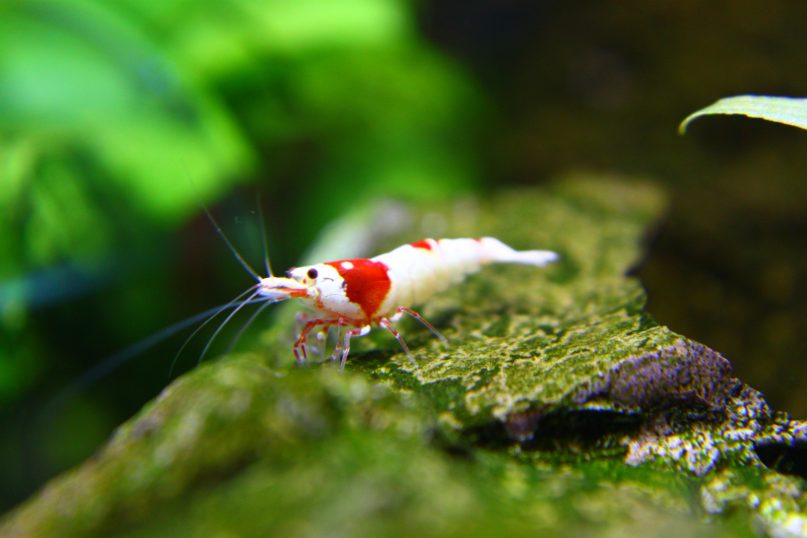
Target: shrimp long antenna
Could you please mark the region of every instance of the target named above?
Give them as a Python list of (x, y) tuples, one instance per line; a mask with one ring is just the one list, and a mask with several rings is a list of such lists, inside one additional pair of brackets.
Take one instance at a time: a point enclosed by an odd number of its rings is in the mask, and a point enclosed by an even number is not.
[(235, 258), (239, 261), (242, 266), (256, 281), (260, 282), (261, 278), (258, 274), (240, 254), (227, 237), (206, 206), (202, 202), (202, 208), (218, 234), (225, 243)]
[(241, 309), (257, 296), (260, 290), (256, 290), (253, 294), (239, 305), (228, 315), (214, 332), (208, 341), (201, 353), (197, 362), (198, 365), (202, 360), (217, 336), (225, 326)]
[(266, 231), (265, 220), (261, 202), (259, 195), (256, 195), (256, 201), (258, 210), (261, 235), (264, 257), (264, 262), (268, 277), (272, 277), (273, 275), (269, 258), (268, 244)]
[[(211, 308), (187, 318), (161, 330), (118, 352), (107, 357), (63, 388), (44, 404), (39, 414), (40, 418), (44, 420), (72, 398), (144, 352), (181, 331), (211, 316), (219, 313), (223, 310), (234, 306), (232, 302)], [(253, 300), (253, 304), (263, 302), (264, 300)]]
[(216, 310), (189, 335), (175, 355), (171, 363), (169, 370), (169, 378), (171, 377), (178, 358), (194, 337), (198, 333), (223, 311), (237, 305), (236, 311), (240, 309), (252, 299), (254, 295), (242, 302), (241, 298), (250, 293), (258, 287), (258, 285), (254, 285), (237, 296), (232, 300), (224, 305), (213, 310)]
[(252, 313), (250, 317), (239, 329), (228, 344), (225, 353), (229, 353), (235, 346), (246, 331), (260, 314), (269, 306), (275, 302), (273, 301), (267, 301), (259, 307)]

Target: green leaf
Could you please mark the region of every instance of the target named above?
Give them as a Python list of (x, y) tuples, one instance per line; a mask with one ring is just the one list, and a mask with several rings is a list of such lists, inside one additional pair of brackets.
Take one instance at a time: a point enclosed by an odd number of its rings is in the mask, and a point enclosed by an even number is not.
[[(0, 50), (15, 50), (15, 54), (0, 57), (0, 130), (13, 141), (17, 136), (56, 139), (61, 144), (41, 143), (36, 156), (53, 156), (62, 145), (64, 153), (58, 157), (69, 162), (69, 156), (82, 155), (80, 162), (101, 163), (105, 175), (99, 182), (118, 184), (117, 193), (155, 221), (175, 222), (197, 208), (199, 201), (211, 198), (248, 170), (254, 157), (241, 129), (220, 99), (163, 48), (156, 37), (138, 27), (130, 18), (108, 6), (84, 0), (66, 3), (56, 0), (42, 3), (21, 3), (8, 9), (0, 20)], [(76, 170), (76, 163), (67, 163), (84, 179), (82, 190), (92, 190), (86, 170)]]
[(721, 99), (709, 106), (697, 111), (686, 118), (679, 126), (679, 134), (684, 134), (690, 122), (702, 116), (720, 114), (738, 114), (753, 118), (758, 118), (806, 129), (807, 129), (807, 99), (801, 98), (748, 95), (742, 95)]

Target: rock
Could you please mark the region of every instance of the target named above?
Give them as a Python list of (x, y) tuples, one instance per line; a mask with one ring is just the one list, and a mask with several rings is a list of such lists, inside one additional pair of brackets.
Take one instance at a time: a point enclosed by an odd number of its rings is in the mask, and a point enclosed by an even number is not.
[[(576, 177), (560, 181), (544, 189), (503, 193), (483, 202), (470, 201), (412, 211), (412, 228), (445, 237), (493, 235), (518, 248), (547, 248), (560, 252), (562, 261), (546, 268), (494, 266), (437, 296), (419, 311), (451, 340), (444, 346), (414, 323), (402, 327), (419, 366), (415, 367), (386, 334), (357, 340), (344, 373), (331, 363), (294, 367), (289, 346), (289, 315), (267, 332), (268, 349), (226, 357), (183, 376), (119, 430), (92, 459), (48, 484), (44, 490), (3, 518), (3, 536), (318, 535), (517, 535), (644, 534), (649, 536), (749, 534), (753, 526), (773, 535), (804, 532), (804, 450), (807, 425), (771, 410), (760, 394), (732, 376), (729, 362), (717, 352), (661, 327), (644, 310), (645, 297), (639, 282), (628, 274), (641, 257), (640, 240), (664, 208), (663, 195), (647, 184), (609, 178)], [(414, 231), (378, 249), (420, 237)]]

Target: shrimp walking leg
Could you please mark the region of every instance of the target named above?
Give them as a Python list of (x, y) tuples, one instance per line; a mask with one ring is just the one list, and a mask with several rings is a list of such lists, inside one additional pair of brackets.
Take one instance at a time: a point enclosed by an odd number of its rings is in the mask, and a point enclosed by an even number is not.
[(330, 333), (331, 324), (326, 324), (321, 330), (317, 332), (316, 336), (317, 344), (317, 350), (320, 355), (320, 361), (323, 362), (326, 360), (326, 355), (328, 343), (328, 337)]
[(330, 356), (330, 361), (335, 361), (339, 359), (341, 355), (342, 345), (342, 329), (344, 325), (340, 323), (336, 323), (336, 333), (334, 347), (332, 352)]
[(403, 349), (414, 366), (417, 368), (417, 364), (412, 355), (412, 354), (400, 333), (393, 325), (392, 320), (385, 318), (381, 318), (378, 323), (382, 327), (388, 330), (396, 339)]
[(371, 327), (370, 325), (368, 325), (355, 329), (351, 329), (346, 331), (343, 341), (343, 346), (340, 369), (344, 369), (349, 352), (350, 348), (350, 339), (354, 337), (364, 336), (370, 333)]
[(307, 354), (306, 343), (310, 332), (318, 326), (323, 325), (329, 326), (337, 322), (333, 320), (313, 319), (306, 322), (297, 339), (293, 347), (294, 354), (298, 363), (304, 362), (307, 358)]
[(390, 321), (394, 323), (400, 320), (403, 314), (407, 314), (421, 323), (435, 336), (443, 343), (448, 343), (448, 339), (444, 336), (429, 322), (417, 312), (409, 308), (400, 305), (396, 310), (396, 314), (391, 317)]

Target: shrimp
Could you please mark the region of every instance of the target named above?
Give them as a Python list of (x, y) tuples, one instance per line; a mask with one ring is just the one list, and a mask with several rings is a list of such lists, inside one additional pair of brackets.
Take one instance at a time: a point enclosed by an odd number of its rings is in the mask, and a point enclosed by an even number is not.
[(314, 314), (302, 316), (304, 324), (293, 346), (295, 357), (301, 364), (307, 357), (307, 341), (310, 333), (317, 327), (326, 333), (332, 326), (345, 331), (341, 343), (338, 336), (335, 357), (341, 345), (341, 368), (345, 366), (350, 351), (350, 339), (368, 334), (375, 325), (389, 331), (417, 367), (409, 348), (394, 324), (405, 314), (415, 318), (441, 340), (446, 340), (431, 324), (410, 307), (424, 302), (432, 295), (463, 279), (466, 275), (477, 272), (482, 266), (493, 263), (514, 263), (541, 267), (560, 258), (555, 252), (545, 250), (517, 251), (495, 238), (484, 237), (473, 239), (427, 239), (403, 245), (389, 252), (370, 258), (345, 259), (289, 269), (286, 277), (268, 276), (259, 280), (255, 294), (271, 302), (300, 299), (309, 305)]

